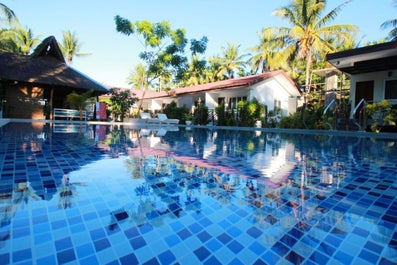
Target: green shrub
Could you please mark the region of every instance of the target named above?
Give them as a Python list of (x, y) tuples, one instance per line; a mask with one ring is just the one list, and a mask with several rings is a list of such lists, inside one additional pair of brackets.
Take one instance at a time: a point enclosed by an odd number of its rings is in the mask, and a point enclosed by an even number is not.
[(189, 114), (189, 110), (186, 106), (178, 107), (175, 101), (173, 101), (165, 107), (163, 111), (167, 116), (169, 118), (175, 119), (179, 119), (180, 123), (184, 124), (186, 120), (187, 114)]

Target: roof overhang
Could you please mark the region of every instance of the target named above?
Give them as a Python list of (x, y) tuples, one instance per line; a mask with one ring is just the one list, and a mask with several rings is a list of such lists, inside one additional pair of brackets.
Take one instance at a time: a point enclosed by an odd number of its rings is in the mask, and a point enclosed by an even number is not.
[(383, 71), (394, 69), (397, 69), (397, 41), (393, 41), (395, 42), (390, 42), (374, 45), (348, 50), (330, 54), (327, 55), (326, 58), (331, 64), (343, 72), (348, 74), (353, 75), (372, 72)]

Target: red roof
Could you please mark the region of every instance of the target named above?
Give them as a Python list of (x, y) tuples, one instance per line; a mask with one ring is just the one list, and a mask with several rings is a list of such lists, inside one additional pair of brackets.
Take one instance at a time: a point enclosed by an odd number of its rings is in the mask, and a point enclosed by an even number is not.
[(132, 93), (133, 91), (140, 100), (144, 96), (145, 99), (165, 97), (169, 96), (185, 94), (201, 92), (217, 90), (222, 89), (232, 89), (240, 87), (247, 87), (276, 76), (281, 75), (286, 78), (287, 81), (291, 83), (292, 86), (296, 87), (296, 90), (300, 93), (294, 81), (282, 70), (277, 70), (279, 71), (267, 72), (261, 74), (248, 76), (220, 81), (209, 83), (186, 87), (173, 89), (174, 90), (159, 92), (136, 90), (132, 89)]

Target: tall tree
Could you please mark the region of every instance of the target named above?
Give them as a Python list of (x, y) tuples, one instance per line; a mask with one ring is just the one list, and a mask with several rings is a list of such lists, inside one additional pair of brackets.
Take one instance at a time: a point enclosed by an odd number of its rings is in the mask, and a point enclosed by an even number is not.
[(77, 34), (69, 30), (65, 32), (63, 32), (63, 36), (62, 43), (60, 43), (60, 47), (63, 54), (68, 64), (71, 64), (75, 56), (76, 57), (81, 57), (90, 55), (90, 53), (84, 53), (80, 52), (81, 46), (82, 48), (82, 44), (78, 39)]
[[(388, 34), (387, 39), (393, 41), (397, 40), (397, 18), (389, 20), (388, 20), (381, 24), (381, 29), (387, 29), (391, 28), (390, 32)], [(397, 0), (394, 0), (394, 7), (397, 7)]]
[(16, 27), (9, 30), (6, 35), (10, 36), (10, 38), (13, 43), (15, 47), (15, 52), (27, 55), (40, 43), (40, 39), (39, 37), (35, 37), (31, 29), (29, 28)]
[(273, 28), (264, 28), (260, 36), (260, 41), (259, 45), (252, 47), (251, 50), (254, 53), (250, 60), (251, 66), (255, 73), (260, 72), (264, 72), (282, 68), (285, 69), (289, 67), (287, 62), (280, 52), (283, 47), (283, 43), (276, 36)]
[[(188, 68), (188, 60), (185, 53), (185, 49), (188, 42), (185, 36), (186, 34), (184, 29), (179, 29), (173, 30), (169, 22), (165, 21), (157, 23), (152, 23), (145, 20), (132, 22), (127, 19), (117, 15), (115, 18), (116, 30), (121, 33), (128, 36), (132, 35), (138, 38), (139, 42), (143, 45), (144, 51), (140, 53), (140, 57), (147, 65), (146, 76), (149, 78), (147, 84), (155, 84), (161, 91), (164, 83), (177, 82), (183, 79)], [(196, 45), (196, 43), (192, 41), (192, 45)], [(196, 51), (199, 52), (200, 48)]]
[[(15, 23), (19, 24), (18, 18), (17, 17), (13, 11), (8, 7), (4, 4), (0, 3), (0, 14), (1, 12), (3, 16), (0, 16), (0, 21), (4, 20), (8, 23), (10, 24)], [(4, 15), (4, 19), (3, 17)]]
[(146, 73), (146, 69), (145, 65), (141, 64), (137, 64), (139, 65), (136, 65), (133, 72), (129, 75), (127, 79), (128, 83), (129, 84), (133, 86), (133, 88), (144, 90), (146, 90), (148, 87), (147, 79), (148, 80)]
[[(4, 4), (0, 3), (0, 51), (8, 51), (15, 52), (16, 48), (13, 42), (9, 32), (8, 26), (13, 26), (11, 27), (19, 26), (19, 22), (18, 19), (13, 11), (8, 7)], [(1, 22), (5, 22), (7, 26), (3, 26)]]
[(114, 115), (116, 119), (119, 118), (122, 123), (128, 111), (129, 113), (130, 108), (134, 105), (137, 100), (136, 95), (129, 90), (124, 90), (117, 88), (111, 88), (110, 91), (111, 95), (110, 100), (110, 105), (111, 111)]
[(246, 61), (242, 59), (246, 56), (246, 54), (240, 55), (239, 53), (239, 49), (241, 45), (236, 45), (228, 43), (226, 47), (222, 47), (223, 55), (223, 57), (221, 57), (221, 68), (224, 72), (227, 77), (230, 78), (234, 78), (236, 74), (237, 73), (243, 71), (246, 66)]
[(304, 59), (305, 63), (305, 87), (308, 88), (313, 57), (319, 53), (324, 54), (337, 50), (333, 45), (337, 39), (339, 43), (346, 39), (350, 39), (352, 32), (358, 32), (357, 26), (346, 24), (329, 25), (342, 10), (344, 6), (348, 4), (351, 0), (346, 1), (330, 11), (323, 16), (322, 15), (326, 8), (327, 0), (291, 0), (290, 4), (275, 10), (275, 15), (284, 19), (289, 23), (290, 27), (274, 27), (277, 36), (284, 44), (284, 48), (283, 52), (290, 58)]
[(226, 79), (226, 75), (222, 72), (224, 72), (222, 68), (222, 59), (218, 56), (212, 56), (214, 57), (210, 57), (208, 61), (209, 65), (206, 68), (204, 73), (205, 77), (205, 82), (207, 83), (219, 81), (224, 80)]

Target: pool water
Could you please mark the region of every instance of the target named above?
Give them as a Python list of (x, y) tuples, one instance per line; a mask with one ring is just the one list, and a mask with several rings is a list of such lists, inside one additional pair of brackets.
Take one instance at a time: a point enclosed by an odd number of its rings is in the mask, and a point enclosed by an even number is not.
[(117, 126), (91, 125), (84, 126), (34, 123), (10, 123), (0, 128), (0, 264), (361, 264), (397, 264), (397, 139), (326, 135), (287, 134), (259, 131), (241, 131), (170, 127), (137, 129)]

